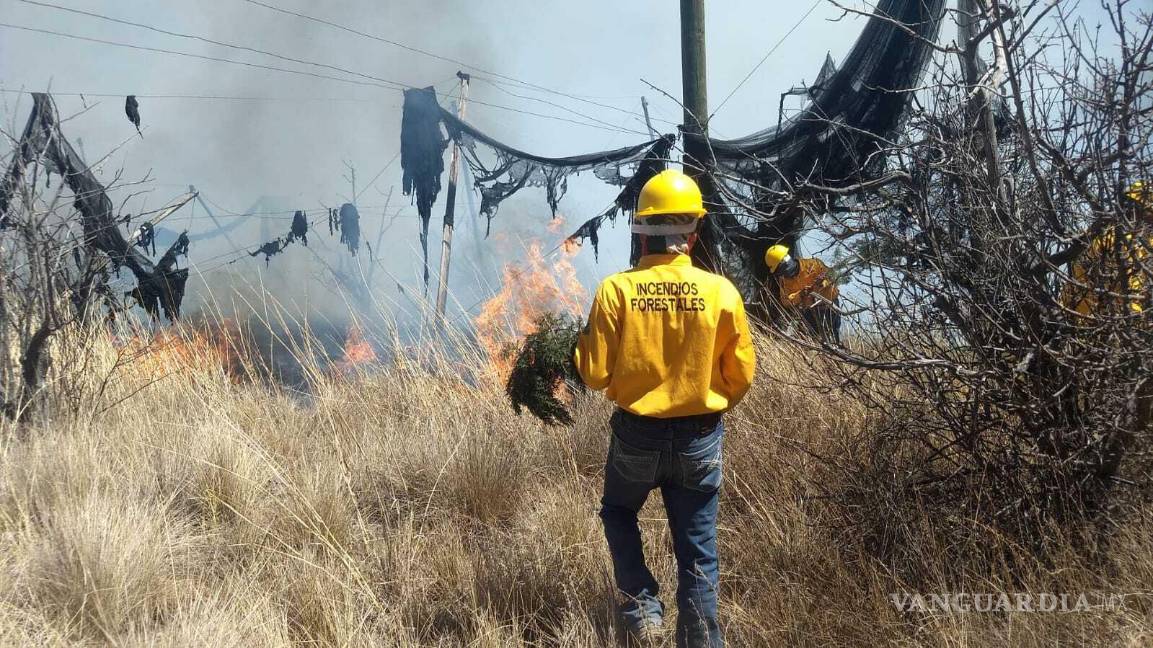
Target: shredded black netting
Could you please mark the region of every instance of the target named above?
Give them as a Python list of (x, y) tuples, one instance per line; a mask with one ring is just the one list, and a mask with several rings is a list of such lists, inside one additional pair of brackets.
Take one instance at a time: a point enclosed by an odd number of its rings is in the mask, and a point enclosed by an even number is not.
[[(592, 170), (597, 177), (611, 184), (627, 185), (629, 178), (621, 174), (621, 167), (638, 165), (654, 150), (664, 151), (660, 161), (666, 160), (674, 139), (671, 134), (656, 140), (618, 149), (565, 157), (545, 157), (525, 152), (495, 140), (446, 110), (440, 109), (441, 119), (450, 137), (461, 145), (462, 157), (469, 166), (482, 199), (480, 211), (490, 223), (497, 213), (500, 203), (524, 187), (544, 187), (546, 198), (554, 217), (559, 203), (567, 190), (568, 177), (581, 172)], [(639, 194), (639, 185), (634, 191)]]
[[(580, 243), (587, 239), (592, 244), (595, 256), (599, 259), (599, 229), (606, 220), (615, 221), (616, 217), (622, 213), (631, 214), (635, 209), (642, 187), (653, 177), (666, 169), (675, 137), (670, 134), (654, 142), (641, 160), (632, 176), (625, 178), (620, 173), (620, 167), (608, 167), (597, 170), (597, 175), (608, 182), (624, 186), (610, 207), (604, 212), (582, 224), (580, 228), (568, 237), (567, 241)], [(633, 234), (631, 261), (635, 263), (638, 253), (637, 237)]]
[(266, 261), (266, 268), (270, 263), (270, 258), (282, 252), (287, 243), (282, 238), (278, 238), (264, 243), (254, 251), (249, 253), (250, 256), (255, 257), (259, 255), (263, 255)]
[(352, 256), (356, 256), (360, 245), (360, 219), (358, 211), (355, 206), (350, 203), (344, 203), (341, 207), (339, 213), (339, 227), (341, 235), (340, 242), (346, 246)]
[(135, 245), (146, 251), (150, 252), (152, 256), (156, 256), (155, 230), (153, 224), (149, 221), (145, 221), (139, 226), (137, 239)]
[(143, 137), (140, 129), (141, 121), (141, 117), (139, 111), (139, 104), (136, 96), (132, 95), (128, 95), (126, 98), (125, 107), (125, 113), (129, 120), (135, 127), (139, 135)]
[[(827, 57), (815, 81), (804, 88), (790, 90), (786, 95), (806, 94), (811, 100), (799, 114), (762, 131), (734, 140), (708, 140), (715, 167), (711, 217), (701, 239), (710, 242), (713, 266), (736, 278), (763, 281), (763, 265), (757, 262), (769, 245), (793, 240), (803, 225), (807, 212), (821, 206), (807, 204), (802, 185), (847, 186), (876, 177), (883, 171), (884, 149), (891, 146), (909, 101), (931, 57), (944, 12), (944, 0), (881, 0), (857, 41), (839, 68)], [(749, 216), (746, 206), (755, 208), (757, 216)]]
[(593, 248), (595, 258), (599, 261), (599, 230), (604, 218), (603, 214), (592, 218), (583, 223), (579, 228), (566, 239), (566, 242), (573, 243), (580, 245), (586, 240), (590, 242)]
[(441, 189), (441, 177), (444, 170), (443, 155), (448, 143), (442, 132), (440, 121), (441, 110), (433, 87), (421, 89), (409, 89), (404, 92), (401, 133), (401, 154), (400, 159), (403, 172), (402, 187), (403, 194), (413, 196), (421, 222), (420, 239), (423, 255), (423, 275), (425, 286), (429, 283), (428, 249), (428, 232), (432, 207)]
[(307, 236), (309, 225), (306, 213), (298, 209), (294, 214), (287, 240), (291, 242), (299, 239), (306, 247), (308, 244)]
[[(806, 219), (828, 206), (806, 195), (803, 185), (846, 186), (876, 177), (883, 170), (884, 154), (901, 122), (910, 97), (930, 59), (944, 13), (944, 0), (881, 0), (856, 43), (839, 68), (827, 57), (814, 82), (784, 94), (808, 96), (809, 102), (799, 114), (753, 134), (734, 140), (709, 139), (714, 173), (701, 182), (710, 214), (694, 255), (708, 268), (726, 273), (748, 290), (764, 280), (761, 258), (767, 246), (796, 238)], [(402, 127), (402, 159), (405, 193), (414, 194), (423, 223), (421, 236), (427, 280), (427, 231), (432, 205), (439, 191), (447, 136), (458, 143), (482, 198), (480, 210), (491, 223), (501, 202), (525, 187), (543, 187), (554, 215), (572, 174), (592, 169), (599, 179), (624, 187), (611, 209), (583, 223), (569, 240), (598, 242), (598, 230), (605, 220), (633, 210), (640, 187), (667, 163), (674, 136), (615, 150), (561, 158), (536, 156), (497, 141), (440, 107), (432, 88), (406, 91)], [(636, 167), (631, 176), (623, 176), (621, 168)]]
[[(261, 244), (256, 250), (248, 253), (252, 258), (263, 254), (267, 268), (270, 263), (271, 257), (281, 253), (291, 244), (299, 240), (303, 245), (308, 246), (307, 236), (309, 225), (306, 213), (302, 210), (297, 210), (294, 214), (289, 230), (286, 235)], [(329, 210), (329, 218), (330, 228), (332, 227), (336, 210)], [(342, 232), (342, 242), (344, 241)]]
[[(806, 89), (811, 101), (800, 113), (781, 124), (735, 140), (710, 139), (710, 147), (719, 167), (771, 187), (805, 178), (815, 178), (827, 184), (854, 182), (875, 170), (876, 153), (887, 144), (898, 126), (910, 96), (931, 56), (943, 13), (945, 0), (882, 0), (840, 68), (827, 59), (816, 81)], [(891, 21), (897, 21), (915, 33), (915, 37)]]
[[(579, 233), (581, 238), (594, 238), (596, 230), (604, 219), (616, 217), (619, 210), (632, 210), (641, 185), (652, 175), (650, 168), (663, 168), (675, 139), (674, 135), (624, 148), (568, 157), (547, 157), (531, 154), (499, 142), (440, 107), (431, 88), (406, 91), (402, 121), (402, 147), (403, 187), (406, 194), (414, 195), (422, 222), (421, 235), (426, 285), (429, 279), (427, 247), (428, 228), (432, 206), (441, 187), (441, 176), (444, 170), (443, 155), (446, 145), (445, 133), (461, 147), (462, 156), (481, 196), (480, 212), (486, 217), (489, 230), (501, 202), (525, 187), (543, 187), (553, 216), (568, 187), (568, 177), (591, 169), (601, 180), (626, 187), (612, 209), (589, 222)], [(638, 169), (632, 176), (622, 175), (621, 168), (637, 165)]]

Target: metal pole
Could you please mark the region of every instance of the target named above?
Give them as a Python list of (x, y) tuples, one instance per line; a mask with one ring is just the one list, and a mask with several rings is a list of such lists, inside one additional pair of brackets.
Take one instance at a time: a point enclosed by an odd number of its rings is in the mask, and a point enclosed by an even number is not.
[[(450, 165), (448, 189), (446, 195), (446, 207), (443, 221), (441, 262), (439, 275), (436, 308), (437, 322), (440, 327), (445, 326), (445, 319), (452, 240), (460, 158), (460, 152), (458, 144), (454, 141)], [(458, 71), (456, 76), (461, 80), (460, 93), (457, 108), (457, 114), (459, 118), (464, 119), (466, 111), (466, 104), (470, 78), (468, 74)]]

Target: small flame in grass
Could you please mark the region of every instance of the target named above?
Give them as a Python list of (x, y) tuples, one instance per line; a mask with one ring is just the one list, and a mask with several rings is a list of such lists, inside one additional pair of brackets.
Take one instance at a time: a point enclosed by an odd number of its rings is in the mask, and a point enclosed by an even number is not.
[(372, 345), (365, 337), (363, 329), (360, 325), (354, 323), (349, 327), (343, 347), (342, 359), (336, 363), (336, 367), (339, 372), (346, 373), (351, 372), (367, 364), (374, 363), (377, 359), (376, 353)]
[(572, 259), (579, 248), (565, 245), (558, 249), (559, 258), (546, 258), (541, 252), (541, 243), (533, 242), (528, 247), (524, 261), (504, 265), (501, 290), (483, 305), (481, 313), (473, 320), (478, 341), (487, 354), (489, 362), (485, 372), (488, 378), (503, 386), (511, 372), (514, 359), (507, 351), (523, 337), (532, 332), (536, 319), (545, 312), (562, 313), (582, 317), (587, 292), (577, 278)]
[(163, 329), (151, 334), (139, 331), (119, 343), (129, 366), (132, 370), (149, 379), (156, 380), (176, 373), (221, 371), (233, 382), (239, 382), (244, 374), (244, 363), (238, 352), (241, 341), (239, 329), (233, 320), (225, 319), (212, 326), (201, 328), (184, 327), (179, 329)]

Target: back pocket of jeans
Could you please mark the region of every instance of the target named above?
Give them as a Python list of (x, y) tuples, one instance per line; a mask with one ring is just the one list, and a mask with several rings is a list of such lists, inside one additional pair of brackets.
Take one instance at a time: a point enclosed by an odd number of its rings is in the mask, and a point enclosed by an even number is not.
[(684, 487), (704, 492), (713, 492), (719, 489), (722, 481), (722, 457), (723, 437), (719, 437), (707, 447), (679, 452), (678, 457)]
[(610, 448), (611, 464), (618, 474), (626, 480), (631, 482), (650, 483), (655, 481), (660, 459), (660, 450), (648, 450), (629, 445), (614, 434)]

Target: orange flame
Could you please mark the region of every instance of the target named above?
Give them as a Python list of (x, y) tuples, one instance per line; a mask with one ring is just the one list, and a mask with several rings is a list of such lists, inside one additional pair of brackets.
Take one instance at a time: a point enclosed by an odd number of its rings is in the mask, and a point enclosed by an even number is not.
[(507, 351), (522, 338), (532, 332), (536, 319), (545, 312), (564, 313), (580, 317), (583, 313), (586, 291), (577, 278), (572, 258), (580, 248), (562, 245), (559, 260), (545, 259), (539, 242), (533, 242), (528, 247), (524, 261), (519, 264), (509, 263), (504, 266), (501, 290), (485, 303), (474, 322), (478, 342), (488, 355), (489, 363), (486, 374), (498, 384), (503, 385), (511, 372), (513, 359)]
[(240, 342), (239, 329), (234, 321), (225, 319), (210, 328), (163, 329), (151, 334), (139, 331), (117, 345), (123, 349), (128, 366), (140, 375), (152, 380), (156, 380), (175, 373), (221, 371), (233, 382), (238, 382), (244, 374), (243, 365), (237, 346)]
[(375, 362), (377, 358), (375, 350), (365, 337), (363, 329), (360, 325), (354, 323), (349, 327), (343, 347), (342, 359), (336, 363), (336, 367), (339, 372), (346, 373), (354, 371), (361, 366)]

